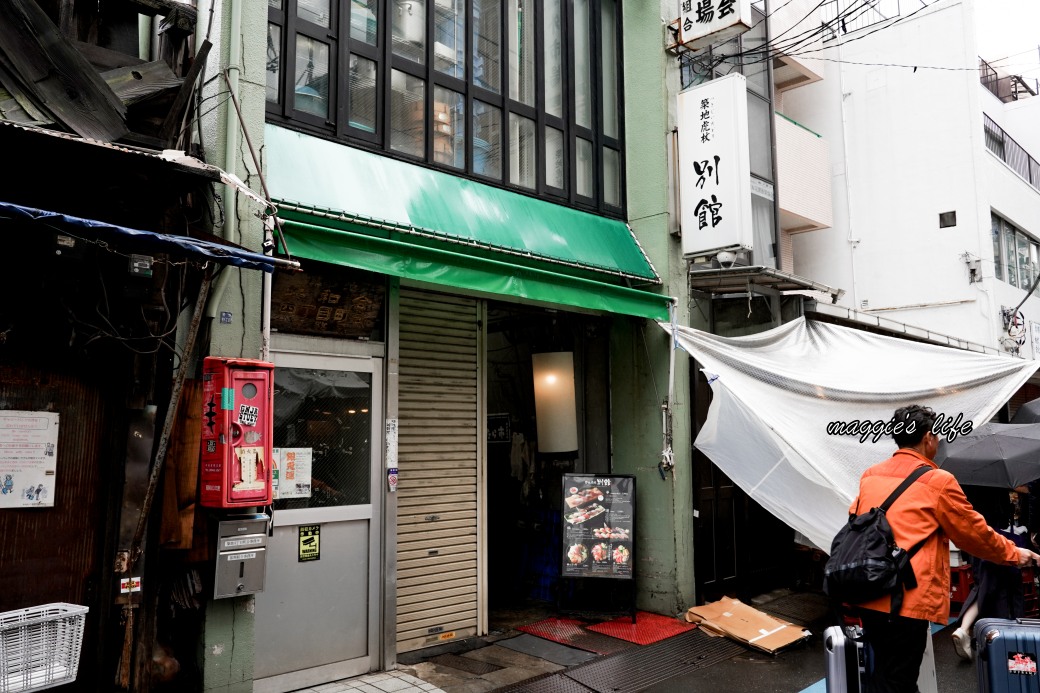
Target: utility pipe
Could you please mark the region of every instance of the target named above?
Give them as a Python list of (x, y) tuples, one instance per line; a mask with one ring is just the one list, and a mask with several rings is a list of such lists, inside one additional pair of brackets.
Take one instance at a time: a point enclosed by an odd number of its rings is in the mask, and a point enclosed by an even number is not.
[[(230, 97), (237, 99), (238, 95), (242, 46), (242, 13), (241, 0), (228, 0), (230, 6), (227, 81)], [(230, 101), (226, 104), (225, 131), (224, 169), (230, 173), (237, 175), (237, 156), (239, 144), (237, 114)], [(224, 210), (223, 238), (233, 243), (238, 243), (237, 192), (230, 186), (225, 184), (222, 195)], [(209, 318), (217, 318), (222, 297), (231, 278), (232, 273), (226, 267), (217, 278), (206, 313)]]

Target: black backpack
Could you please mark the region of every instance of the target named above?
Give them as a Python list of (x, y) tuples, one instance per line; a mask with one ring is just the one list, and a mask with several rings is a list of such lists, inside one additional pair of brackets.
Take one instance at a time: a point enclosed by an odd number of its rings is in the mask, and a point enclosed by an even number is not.
[(889, 496), (880, 506), (858, 515), (851, 515), (847, 524), (838, 533), (833, 540), (829, 558), (824, 569), (824, 592), (839, 603), (858, 604), (891, 594), (891, 613), (898, 614), (905, 588), (915, 588), (917, 584), (910, 560), (927, 539), (923, 540), (907, 551), (896, 545), (886, 514), (894, 501), (914, 482), (932, 467), (922, 466), (914, 470)]

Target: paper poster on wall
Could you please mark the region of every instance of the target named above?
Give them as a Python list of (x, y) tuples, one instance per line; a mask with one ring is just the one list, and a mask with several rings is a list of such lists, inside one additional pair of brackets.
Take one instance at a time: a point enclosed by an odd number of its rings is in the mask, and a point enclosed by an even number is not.
[(53, 507), (55, 494), (55, 481), (59, 424), (59, 414), (54, 412), (0, 411), (0, 508)]
[(566, 577), (598, 577), (632, 579), (635, 505), (635, 480), (633, 476), (563, 474), (563, 542), (562, 575)]
[(312, 489), (312, 465), (313, 453), (312, 448), (273, 448), (273, 499), (302, 498), (310, 498)]

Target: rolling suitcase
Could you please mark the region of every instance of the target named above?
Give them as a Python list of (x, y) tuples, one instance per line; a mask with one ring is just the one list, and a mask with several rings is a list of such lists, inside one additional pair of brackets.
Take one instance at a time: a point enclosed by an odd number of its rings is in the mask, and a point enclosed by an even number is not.
[(979, 693), (1040, 693), (1040, 675), (1037, 664), (1040, 653), (1040, 619), (1007, 619), (985, 618), (974, 623), (973, 638), (976, 649), (976, 662)]
[(825, 629), (823, 637), (826, 659), (826, 693), (860, 693), (862, 680), (866, 665), (866, 648), (860, 639), (861, 631), (857, 626), (832, 626)]

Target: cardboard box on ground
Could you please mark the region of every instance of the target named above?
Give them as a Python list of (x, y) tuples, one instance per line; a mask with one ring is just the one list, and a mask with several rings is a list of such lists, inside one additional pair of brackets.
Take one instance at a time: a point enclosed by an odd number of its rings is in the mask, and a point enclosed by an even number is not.
[(743, 603), (739, 599), (725, 598), (718, 601), (703, 605), (689, 608), (685, 616), (687, 621), (698, 624), (707, 634), (718, 637), (724, 636), (773, 655), (782, 649), (807, 638), (812, 634), (801, 627), (776, 618)]

